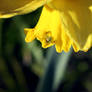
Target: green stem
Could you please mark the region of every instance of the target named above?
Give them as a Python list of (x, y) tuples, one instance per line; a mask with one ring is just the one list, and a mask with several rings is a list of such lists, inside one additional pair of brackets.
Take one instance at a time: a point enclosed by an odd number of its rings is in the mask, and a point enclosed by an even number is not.
[(55, 49), (53, 48), (51, 48), (51, 50), (48, 54), (50, 53), (51, 56), (46, 58), (48, 59), (48, 63), (47, 67), (45, 71), (45, 73), (38, 86), (37, 91), (38, 92), (53, 92), (54, 89), (55, 91), (58, 87), (64, 76), (64, 73), (68, 64), (69, 59), (72, 52), (72, 49), (70, 52), (66, 53), (62, 52), (61, 54), (56, 53)]

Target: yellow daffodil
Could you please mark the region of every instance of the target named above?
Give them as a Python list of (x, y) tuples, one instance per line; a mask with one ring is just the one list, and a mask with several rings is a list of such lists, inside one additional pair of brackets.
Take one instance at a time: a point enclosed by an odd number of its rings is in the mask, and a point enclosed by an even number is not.
[(1, 0), (0, 3), (0, 18), (4, 18), (9, 17), (20, 14), (24, 14), (32, 11), (43, 5), (44, 5), (44, 9), (43, 7), (42, 12), (39, 20), (35, 28), (31, 29), (26, 28), (25, 30), (26, 36), (25, 40), (27, 41), (25, 42), (30, 42), (36, 38), (41, 41), (43, 49), (49, 47), (53, 45), (57, 46), (56, 47), (57, 52), (61, 52), (63, 50), (67, 52), (72, 45), (75, 51), (83, 50), (81, 51), (87, 51), (92, 45), (92, 0), (13, 0), (13, 2), (10, 0)]
[(25, 40), (27, 41), (25, 42), (30, 42), (36, 38), (41, 41), (43, 49), (49, 47), (53, 45), (57, 46), (56, 47), (57, 52), (61, 52), (62, 50), (67, 51), (69, 51), (69, 49), (71, 46), (72, 45), (75, 51), (80, 51), (78, 50), (87, 51), (92, 45), (92, 1), (90, 0), (52, 0), (52, 1), (45, 5), (42, 11), (42, 13), (38, 22), (34, 29), (25, 29), (26, 36)]

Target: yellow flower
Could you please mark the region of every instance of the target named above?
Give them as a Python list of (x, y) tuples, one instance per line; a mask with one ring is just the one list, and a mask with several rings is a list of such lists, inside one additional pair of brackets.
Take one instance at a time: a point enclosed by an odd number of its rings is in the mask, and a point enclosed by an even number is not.
[(25, 29), (26, 36), (25, 40), (26, 42), (30, 42), (36, 38), (41, 41), (43, 49), (49, 47), (53, 45), (57, 46), (56, 47), (57, 52), (61, 52), (63, 50), (67, 52), (71, 46), (71, 44), (76, 52), (80, 50), (85, 51), (87, 51), (92, 45), (92, 0), (52, 0), (51, 2), (45, 5), (44, 6), (42, 13), (38, 22), (34, 29)]
[(13, 2), (10, 0), (1, 0), (0, 3), (0, 18), (7, 18), (15, 15), (24, 14), (32, 11), (43, 5), (44, 5), (44, 7), (42, 11), (42, 13), (38, 22), (34, 29), (30, 29), (26, 28), (25, 30), (26, 36), (25, 40), (27, 41), (25, 42), (30, 42), (36, 38), (41, 41), (42, 45), (42, 47), (46, 48), (51, 46), (53, 45), (57, 46), (56, 47), (57, 52), (61, 52), (63, 50), (67, 52), (72, 45), (75, 51), (83, 50), (81, 51), (87, 51), (92, 45), (92, 0), (13, 0)]
[(0, 18), (7, 18), (17, 15), (24, 14), (30, 12), (31, 12), (44, 4), (47, 3), (47, 0), (0, 0)]

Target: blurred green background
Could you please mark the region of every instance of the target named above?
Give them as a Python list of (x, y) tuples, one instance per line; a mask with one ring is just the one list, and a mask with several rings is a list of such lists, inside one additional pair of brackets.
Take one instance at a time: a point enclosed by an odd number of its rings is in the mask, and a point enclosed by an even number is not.
[(71, 48), (70, 52), (66, 53), (63, 52), (59, 54), (59, 53), (56, 52), (54, 47), (51, 47), (47, 49), (43, 49), (40, 42), (36, 40), (31, 43), (26, 43), (25, 40), (24, 28), (33, 28), (36, 24), (39, 18), (42, 8), (39, 8), (39, 9), (29, 14), (18, 16), (12, 17), (14, 18), (4, 19), (0, 19), (0, 92), (92, 92), (92, 49), (91, 49), (87, 52), (86, 53), (82, 52), (75, 53), (72, 48)]

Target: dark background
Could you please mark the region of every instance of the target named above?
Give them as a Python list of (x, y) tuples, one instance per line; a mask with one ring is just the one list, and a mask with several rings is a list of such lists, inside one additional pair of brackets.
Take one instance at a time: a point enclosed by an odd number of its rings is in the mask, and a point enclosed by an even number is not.
[(66, 53), (63, 52), (59, 54), (59, 53), (56, 52), (54, 47), (51, 47), (47, 49), (43, 49), (41, 46), (40, 42), (36, 40), (31, 43), (26, 43), (25, 40), (24, 28), (33, 28), (36, 24), (39, 18), (41, 11), (42, 8), (39, 8), (39, 9), (31, 13), (26, 15), (16, 16), (12, 18), (6, 19), (0, 19), (0, 92), (92, 92), (92, 49), (91, 49), (87, 52), (86, 53), (82, 52), (75, 53), (72, 48), (71, 48), (70, 52)]

